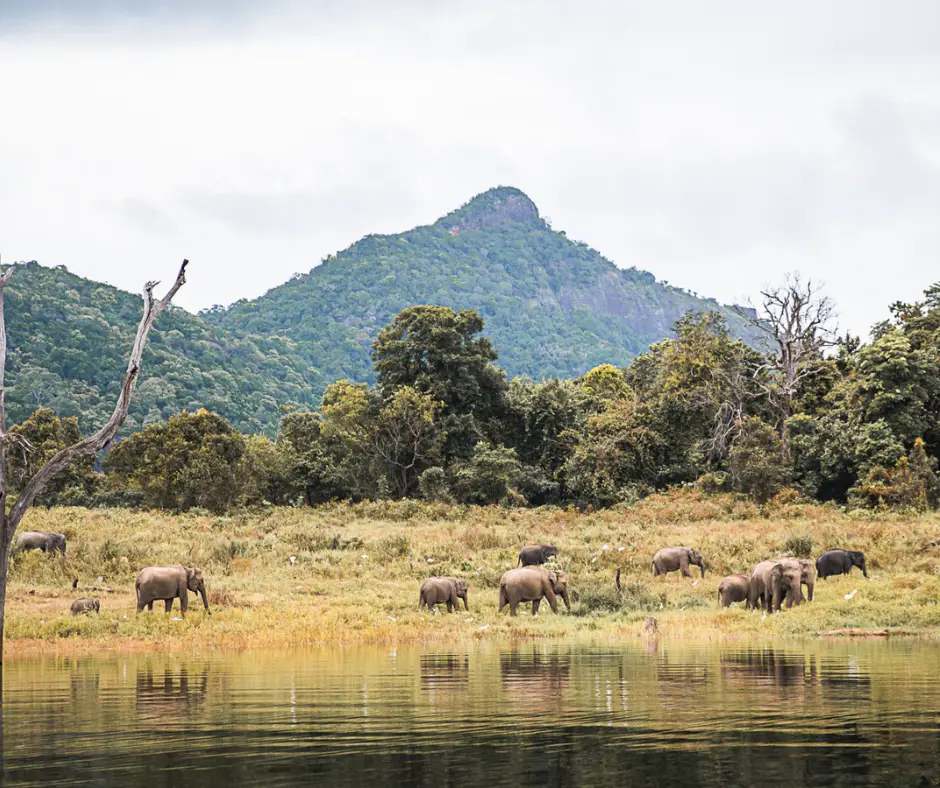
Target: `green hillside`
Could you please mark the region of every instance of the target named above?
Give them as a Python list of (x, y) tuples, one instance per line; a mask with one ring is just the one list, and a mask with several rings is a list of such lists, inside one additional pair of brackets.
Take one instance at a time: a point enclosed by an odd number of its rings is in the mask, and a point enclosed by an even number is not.
[[(8, 335), (7, 406), (9, 423), (19, 423), (38, 407), (50, 407), (63, 416), (77, 416), (84, 432), (105, 422), (115, 403), (142, 308), (141, 297), (73, 275), (63, 267), (47, 268), (33, 262), (19, 265), (6, 291), (5, 308)], [(134, 431), (146, 423), (161, 421), (184, 408), (194, 410), (203, 407), (220, 413), (245, 432), (275, 432), (280, 417), (279, 404), (308, 404), (321, 382), (290, 339), (233, 338), (223, 330), (181, 309), (172, 307), (157, 320), (143, 358), (143, 368), (125, 431)]]
[[(597, 252), (552, 230), (540, 217), (534, 204), (518, 189), (499, 188), (484, 193), (432, 225), (391, 236), (372, 235), (255, 300), (209, 310), (197, 316), (173, 307), (157, 321), (144, 357), (144, 367), (125, 432), (186, 409), (204, 408), (217, 412), (243, 432), (275, 433), (284, 405), (318, 406), (323, 389), (335, 379), (372, 381), (371, 346), (378, 332), (402, 309), (419, 303), (478, 310), (508, 374), (539, 378), (576, 376), (603, 362), (624, 365), (654, 342), (670, 334), (674, 321), (688, 310), (723, 310), (733, 331), (741, 330), (741, 320), (715, 302), (657, 282), (651, 274), (636, 269), (620, 270)], [(141, 309), (140, 296), (76, 276), (63, 267), (47, 268), (33, 262), (20, 265), (7, 289), (6, 312), (9, 341), (7, 402), (10, 423), (20, 422), (38, 407), (50, 407), (63, 416), (77, 416), (84, 432), (104, 422), (114, 404)]]
[(622, 270), (593, 249), (551, 229), (528, 196), (513, 188), (499, 187), (482, 194), (435, 223), (395, 235), (371, 235), (257, 299), (239, 301), (227, 309), (217, 308), (201, 314), (209, 321), (243, 338), (254, 335), (290, 337), (326, 383), (337, 378), (372, 381), (371, 345), (379, 331), (403, 308), (420, 303), (476, 310), (485, 320), (486, 330), (500, 354), (499, 362), (510, 374), (536, 378), (577, 376), (603, 362), (624, 365), (654, 342), (670, 334), (673, 323), (688, 310), (725, 312), (733, 332), (744, 330), (739, 318), (721, 305), (656, 281), (652, 274), (633, 268)]

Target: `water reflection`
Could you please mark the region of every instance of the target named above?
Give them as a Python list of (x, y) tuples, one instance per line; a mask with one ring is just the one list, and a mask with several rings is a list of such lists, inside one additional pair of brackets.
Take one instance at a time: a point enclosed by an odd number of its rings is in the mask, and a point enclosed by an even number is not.
[(661, 643), (654, 654), (641, 645), (539, 643), (485, 644), (466, 650), (363, 648), (231, 653), (195, 658), (150, 655), (8, 661), (4, 674), (4, 785), (116, 785), (153, 788), (190, 784), (194, 773), (202, 785), (468, 786), (535, 785), (791, 785), (927, 785), (940, 767), (940, 689), (936, 686), (940, 648), (920, 643), (808, 643), (797, 646), (693, 647)]

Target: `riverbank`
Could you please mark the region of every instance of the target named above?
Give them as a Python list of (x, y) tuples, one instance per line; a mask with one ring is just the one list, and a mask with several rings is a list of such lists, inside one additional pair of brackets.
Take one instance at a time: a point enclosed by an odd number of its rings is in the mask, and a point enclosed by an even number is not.
[[(646, 616), (655, 616), (663, 638), (781, 637), (856, 629), (934, 635), (940, 631), (940, 529), (940, 516), (842, 511), (785, 499), (760, 510), (731, 496), (679, 491), (651, 497), (632, 507), (585, 513), (562, 509), (519, 510), (401, 502), (326, 505), (313, 509), (271, 509), (228, 516), (66, 508), (31, 511), (22, 527), (66, 533), (69, 553), (65, 560), (31, 552), (14, 557), (7, 600), (6, 655), (46, 652), (69, 654), (105, 649), (137, 650), (438, 641), (457, 643), (480, 639), (579, 636), (633, 638), (642, 635)], [(745, 572), (767, 556), (821, 551), (836, 546), (863, 550), (868, 557), (870, 581), (858, 574), (817, 582), (815, 602), (773, 616), (717, 605), (717, 584), (726, 573)], [(558, 545), (560, 566), (569, 573), (573, 613), (553, 616), (546, 605), (540, 617), (496, 615), (498, 578), (516, 562), (519, 546), (534, 541)], [(143, 566), (181, 562), (204, 569), (213, 616), (207, 617), (193, 595), (185, 620), (178, 612), (135, 615), (134, 577)], [(452, 615), (417, 612), (418, 587), (425, 576), (456, 575), (468, 579), (470, 611)], [(650, 577), (650, 558), (659, 547), (675, 545), (698, 546), (707, 561), (706, 578)], [(70, 617), (69, 603), (82, 595), (101, 599), (101, 615)], [(621, 570), (621, 592), (613, 585), (617, 567)]]

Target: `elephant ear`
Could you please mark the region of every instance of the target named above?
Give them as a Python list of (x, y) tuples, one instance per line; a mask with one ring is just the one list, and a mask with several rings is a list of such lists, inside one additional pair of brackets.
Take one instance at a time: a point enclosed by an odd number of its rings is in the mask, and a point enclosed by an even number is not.
[(783, 574), (783, 567), (781, 564), (777, 564), (772, 567), (771, 572), (771, 576), (778, 579), (782, 578)]

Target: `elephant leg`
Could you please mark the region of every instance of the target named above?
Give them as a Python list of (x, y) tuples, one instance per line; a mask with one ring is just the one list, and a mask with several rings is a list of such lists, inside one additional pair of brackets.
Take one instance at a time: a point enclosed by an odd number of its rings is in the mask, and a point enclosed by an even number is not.
[(689, 570), (688, 564), (680, 564), (680, 570), (682, 577), (690, 578), (693, 576)]
[(164, 600), (165, 604), (165, 613), (170, 613), (172, 609), (173, 601), (172, 597), (169, 599)]
[(498, 613), (501, 613), (504, 608), (508, 603), (508, 600), (505, 593), (504, 589), (500, 587), (499, 596), (499, 602)]
[(152, 600), (147, 603), (147, 605), (148, 611), (152, 612), (153, 610), (153, 600)]
[(449, 613), (453, 613), (454, 611), (452, 602), (448, 599), (446, 602), (446, 606), (448, 614)]
[(516, 609), (518, 602), (514, 600), (510, 600), (509, 607), (510, 605), (510, 616), (515, 618), (516, 614)]
[(537, 599), (532, 601), (532, 610), (531, 612), (533, 617), (538, 615), (539, 606), (540, 606), (541, 599)]

